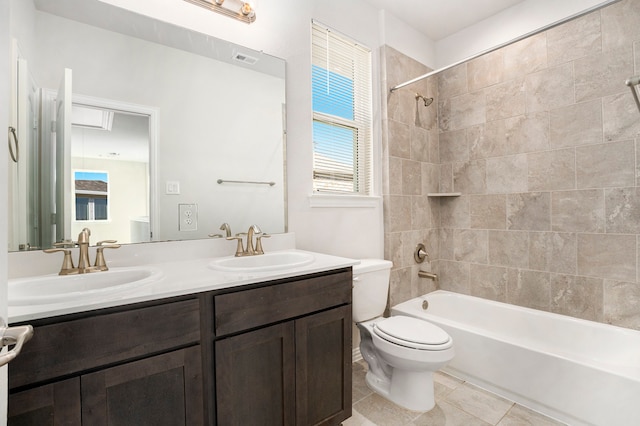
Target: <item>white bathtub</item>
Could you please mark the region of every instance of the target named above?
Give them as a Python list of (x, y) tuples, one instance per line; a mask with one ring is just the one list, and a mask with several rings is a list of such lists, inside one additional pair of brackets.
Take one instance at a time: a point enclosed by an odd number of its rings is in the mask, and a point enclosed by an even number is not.
[[(456, 356), (444, 370), (448, 373), (503, 396), (511, 400), (571, 425), (594, 425), (613, 426), (640, 425), (640, 332), (632, 330), (487, 300), (440, 290), (394, 306), (392, 315), (406, 315), (425, 319), (436, 324), (448, 332), (453, 337)], [(424, 311), (422, 305), (425, 298), (430, 305)]]

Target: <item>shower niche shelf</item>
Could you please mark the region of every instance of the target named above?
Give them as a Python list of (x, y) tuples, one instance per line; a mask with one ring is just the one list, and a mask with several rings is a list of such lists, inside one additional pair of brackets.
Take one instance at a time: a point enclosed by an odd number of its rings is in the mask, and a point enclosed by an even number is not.
[(459, 192), (450, 192), (446, 193), (428, 193), (427, 196), (430, 197), (457, 197), (461, 196), (461, 193)]

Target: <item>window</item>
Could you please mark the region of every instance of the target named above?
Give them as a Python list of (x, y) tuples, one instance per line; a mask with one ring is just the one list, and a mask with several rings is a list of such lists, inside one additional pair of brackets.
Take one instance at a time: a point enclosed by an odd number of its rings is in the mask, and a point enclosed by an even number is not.
[(371, 191), (372, 171), (372, 136), (371, 111), (372, 107), (371, 82), (371, 53), (369, 49), (313, 21), (312, 26), (312, 81), (314, 161), (313, 166), (313, 185), (314, 193), (324, 192), (369, 195)]
[(75, 215), (76, 221), (93, 221), (108, 220), (108, 174), (105, 172), (92, 172), (94, 171), (84, 172), (76, 171), (74, 174), (75, 200)]

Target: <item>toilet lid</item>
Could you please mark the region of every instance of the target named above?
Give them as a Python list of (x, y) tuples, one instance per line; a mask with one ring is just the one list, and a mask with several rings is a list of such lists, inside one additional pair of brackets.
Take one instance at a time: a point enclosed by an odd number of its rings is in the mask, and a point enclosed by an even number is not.
[(425, 321), (410, 317), (402, 316), (394, 316), (378, 322), (375, 324), (374, 331), (377, 335), (384, 339), (397, 344), (418, 349), (435, 350), (441, 350), (445, 349), (451, 345), (451, 338), (445, 331), (435, 325)]

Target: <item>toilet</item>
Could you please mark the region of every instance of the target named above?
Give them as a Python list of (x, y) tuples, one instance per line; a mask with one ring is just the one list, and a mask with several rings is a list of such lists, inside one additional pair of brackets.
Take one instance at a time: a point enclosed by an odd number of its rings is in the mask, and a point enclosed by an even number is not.
[(414, 411), (429, 411), (435, 406), (433, 373), (447, 364), (454, 356), (453, 340), (444, 330), (426, 321), (406, 316), (382, 317), (386, 307), (392, 262), (378, 259), (363, 259), (359, 265), (353, 266), (353, 319), (360, 332), (360, 351), (369, 368), (366, 377), (366, 383), (376, 393), (401, 406)]

